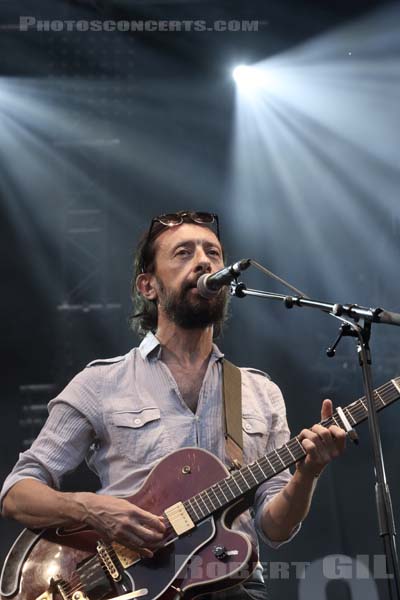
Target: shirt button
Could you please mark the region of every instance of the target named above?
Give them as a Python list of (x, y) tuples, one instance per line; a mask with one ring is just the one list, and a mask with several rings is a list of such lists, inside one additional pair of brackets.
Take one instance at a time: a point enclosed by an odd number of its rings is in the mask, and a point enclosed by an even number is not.
[(252, 426), (248, 423), (247, 422), (244, 426), (244, 429), (247, 431), (252, 431)]
[(143, 421), (139, 418), (136, 418), (134, 421), (135, 424), (140, 425), (142, 422)]

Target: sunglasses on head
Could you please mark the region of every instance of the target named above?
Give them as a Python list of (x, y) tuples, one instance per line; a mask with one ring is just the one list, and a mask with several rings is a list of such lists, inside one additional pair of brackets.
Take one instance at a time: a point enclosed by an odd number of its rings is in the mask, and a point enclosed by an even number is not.
[[(166, 227), (172, 227), (180, 225), (184, 223), (190, 222), (202, 225), (206, 225), (216, 223), (216, 234), (219, 241), (220, 239), (219, 224), (218, 215), (214, 213), (191, 211), (180, 211), (175, 213), (169, 213), (157, 216), (152, 219), (151, 223), (143, 249), (147, 247), (148, 243)], [(143, 259), (140, 271), (145, 272), (145, 263)], [(164, 227), (156, 227), (157, 223)]]

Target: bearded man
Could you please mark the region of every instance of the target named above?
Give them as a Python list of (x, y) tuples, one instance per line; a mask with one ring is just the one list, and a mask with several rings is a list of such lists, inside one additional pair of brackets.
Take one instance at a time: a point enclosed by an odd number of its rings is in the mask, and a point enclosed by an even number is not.
[[(179, 448), (198, 447), (208, 450), (225, 464), (229, 464), (223, 427), (222, 354), (212, 340), (220, 331), (226, 314), (227, 294), (224, 289), (208, 300), (200, 296), (196, 284), (201, 274), (218, 272), (224, 265), (223, 251), (219, 237), (218, 217), (212, 213), (184, 211), (155, 217), (138, 247), (133, 286), (133, 298), (137, 312), (133, 319), (144, 340), (125, 356), (92, 362), (49, 404), (49, 419), (30, 449), (24, 452), (4, 484), (1, 497), (3, 514), (31, 528), (65, 527), (85, 525), (95, 530), (99, 538), (128, 547), (148, 561), (162, 545), (169, 527), (165, 514), (155, 514), (125, 499), (138, 491), (157, 462)], [(316, 479), (324, 467), (344, 450), (345, 433), (337, 426), (326, 428), (318, 424), (300, 434), (306, 457), (297, 464), (293, 477), (287, 469), (261, 485), (256, 491), (251, 516), (248, 510), (237, 518), (232, 527), (248, 536), (253, 546), (257, 547), (257, 535), (274, 548), (292, 539), (309, 510)], [(289, 438), (284, 402), (278, 387), (263, 373), (254, 369), (241, 369), (241, 383), (244, 459), (247, 464), (286, 443)], [(84, 458), (101, 480), (101, 489), (96, 493), (68, 493), (59, 491), (62, 476), (76, 467)], [(259, 563), (248, 580), (225, 591), (208, 590), (206, 598), (219, 599), (268, 598)], [(332, 403), (326, 399), (322, 406), (322, 420), (332, 415)]]

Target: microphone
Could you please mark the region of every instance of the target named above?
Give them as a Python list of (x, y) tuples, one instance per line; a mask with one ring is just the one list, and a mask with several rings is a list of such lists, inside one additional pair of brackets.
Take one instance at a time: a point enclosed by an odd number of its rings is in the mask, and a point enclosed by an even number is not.
[(197, 288), (200, 295), (205, 298), (209, 299), (217, 295), (220, 289), (224, 286), (232, 284), (230, 283), (237, 278), (241, 271), (245, 270), (251, 265), (251, 259), (243, 259), (235, 263), (220, 270), (213, 274), (205, 274), (201, 275), (197, 282)]

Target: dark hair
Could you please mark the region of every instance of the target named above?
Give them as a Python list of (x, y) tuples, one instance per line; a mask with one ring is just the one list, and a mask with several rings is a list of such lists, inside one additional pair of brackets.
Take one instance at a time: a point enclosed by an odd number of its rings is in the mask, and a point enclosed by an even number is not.
[(133, 312), (129, 319), (131, 328), (138, 333), (140, 337), (144, 337), (149, 330), (155, 332), (157, 327), (158, 313), (157, 304), (157, 300), (149, 300), (140, 294), (136, 286), (136, 279), (143, 271), (144, 265), (147, 272), (153, 273), (155, 264), (155, 236), (148, 240), (148, 231), (146, 231), (140, 239), (135, 252), (133, 266), (133, 275), (131, 283), (131, 298), (133, 306)]
[[(165, 226), (160, 223), (156, 223), (153, 227), (151, 238), (148, 240), (148, 230), (146, 230), (140, 239), (136, 248), (133, 265), (133, 275), (131, 283), (131, 298), (133, 306), (133, 311), (129, 319), (130, 326), (140, 337), (144, 337), (149, 331), (155, 332), (157, 328), (158, 316), (157, 300), (149, 300), (140, 294), (136, 286), (136, 279), (144, 270), (149, 273), (154, 273), (156, 253), (155, 250), (155, 242), (159, 234), (165, 230)], [(223, 325), (227, 317), (225, 313), (221, 322), (214, 323), (214, 339), (221, 334)], [(223, 258), (225, 258), (224, 251), (222, 247)], [(206, 227), (206, 225), (197, 225)]]

